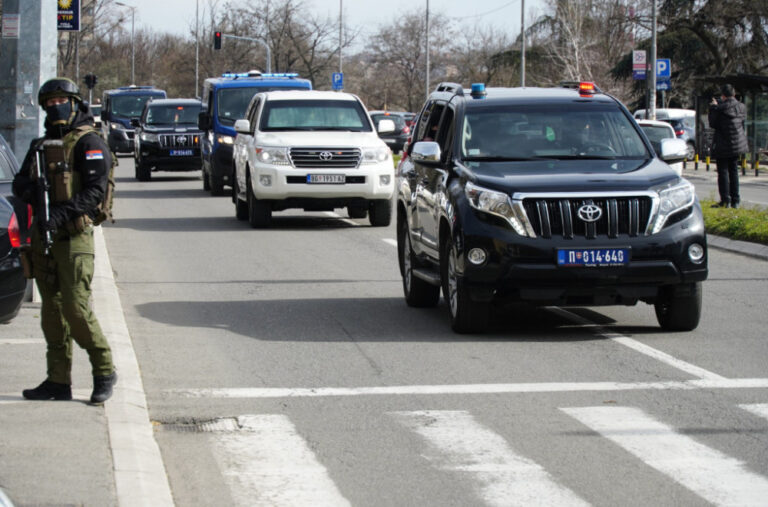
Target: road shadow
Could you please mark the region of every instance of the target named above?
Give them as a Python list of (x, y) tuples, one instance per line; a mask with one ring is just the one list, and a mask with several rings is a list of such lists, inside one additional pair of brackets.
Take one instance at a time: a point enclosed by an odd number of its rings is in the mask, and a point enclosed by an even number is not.
[(243, 233), (259, 234), (268, 231), (309, 231), (339, 229), (349, 229), (359, 227), (356, 225), (345, 221), (345, 219), (327, 216), (289, 216), (273, 218), (273, 225), (265, 229), (253, 229), (247, 221), (240, 221), (235, 218), (233, 209), (233, 216), (189, 217), (135, 218), (121, 218), (117, 216), (114, 224), (105, 224), (107, 228), (128, 229), (151, 232), (172, 232), (176, 231), (197, 232), (243, 231)]
[[(305, 342), (458, 342), (493, 341), (575, 342), (606, 339), (586, 329), (575, 328), (571, 321), (540, 308), (518, 305), (494, 308), (490, 330), (486, 333), (475, 335), (458, 335), (451, 330), (446, 306), (442, 301), (436, 308), (420, 309), (408, 307), (402, 298), (348, 298), (322, 299), (282, 299), (239, 301), (160, 301), (137, 305), (136, 309), (141, 317), (166, 325), (182, 327), (224, 329), (236, 334), (259, 340)], [(265, 287), (270, 283), (287, 283), (283, 281), (245, 281), (240, 283), (253, 285), (252, 290), (258, 291), (260, 286)], [(319, 281), (307, 281), (308, 288)]]

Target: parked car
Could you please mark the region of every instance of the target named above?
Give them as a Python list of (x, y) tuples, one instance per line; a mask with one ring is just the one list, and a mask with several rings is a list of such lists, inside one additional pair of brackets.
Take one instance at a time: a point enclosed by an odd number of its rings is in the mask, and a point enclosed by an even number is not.
[[(676, 137), (685, 141), (687, 145), (686, 160), (693, 160), (696, 153), (696, 114), (694, 110), (671, 108), (661, 108), (656, 110), (656, 120), (667, 122), (673, 127)], [(646, 109), (640, 109), (634, 112), (635, 119), (645, 119)]]
[[(355, 95), (340, 92), (291, 90), (256, 93), (247, 109), (246, 117), (233, 123), (237, 135), (234, 145), (235, 176), (233, 197), (236, 218), (249, 221), (252, 227), (265, 227), (269, 225), (273, 212), (293, 208), (309, 211), (328, 211), (346, 207), (350, 218), (368, 218), (372, 226), (386, 226), (390, 224), (394, 189), (394, 167), (391, 151), (379, 137), (361, 100)], [(393, 120), (380, 120), (378, 130), (379, 134), (394, 131)]]
[[(662, 121), (646, 120), (637, 120), (638, 124), (650, 141), (657, 155), (661, 157), (661, 145), (663, 139), (675, 139), (676, 137), (673, 127), (669, 123)], [(677, 162), (668, 165), (680, 176), (682, 176), (683, 162)]]
[(191, 171), (200, 170), (201, 166), (200, 150), (202, 133), (198, 127), (198, 119), (202, 106), (201, 102), (195, 99), (158, 99), (147, 102), (140, 117), (131, 120), (131, 124), (135, 129), (134, 157), (135, 161), (135, 178), (140, 181), (150, 181), (152, 171)]
[(30, 231), (32, 216), (32, 212), (31, 207), (12, 195), (12, 182), (15, 175), (19, 170), (20, 165), (14, 153), (2, 135), (0, 135), (0, 195), (5, 196), (13, 206), (19, 222), (21, 238), (22, 244), (29, 244), (31, 240), (30, 235)]
[(379, 137), (389, 146), (393, 153), (398, 153), (403, 150), (410, 134), (411, 130), (406, 121), (406, 113), (402, 112), (378, 111), (370, 111), (370, 115), (377, 129), (380, 121), (383, 119), (389, 119), (395, 122), (395, 130), (392, 132), (380, 133)]
[(398, 258), (406, 303), (413, 307), (435, 307), (443, 290), (453, 331), (460, 333), (480, 332), (488, 328), (492, 306), (516, 301), (538, 306), (654, 305), (658, 322), (664, 330), (681, 331), (697, 328), (701, 315), (702, 283), (707, 277), (707, 244), (702, 211), (692, 184), (672, 171), (667, 162), (679, 162), (685, 157), (685, 143), (678, 139), (662, 139), (659, 157), (623, 104), (590, 83), (580, 83), (579, 88), (486, 88), (479, 82), (469, 90), (456, 83), (440, 83), (422, 108), (407, 158), (402, 158), (397, 173), (397, 232)]

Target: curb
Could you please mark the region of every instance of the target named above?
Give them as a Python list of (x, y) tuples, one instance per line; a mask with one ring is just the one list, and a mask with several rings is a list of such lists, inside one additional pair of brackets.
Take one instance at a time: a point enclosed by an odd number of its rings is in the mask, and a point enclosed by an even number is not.
[(103, 233), (102, 226), (94, 227), (95, 269), (93, 281), (93, 302), (99, 321), (112, 349), (115, 366), (119, 376), (112, 399), (105, 404), (105, 410), (114, 470), (114, 476), (118, 505), (122, 507), (173, 506), (174, 502), (161, 454), (154, 436), (148, 412), (146, 398), (138, 364), (122, 309)]
[(768, 260), (768, 245), (764, 245), (756, 243), (730, 239), (725, 237), (707, 234), (707, 245), (710, 247), (764, 260)]

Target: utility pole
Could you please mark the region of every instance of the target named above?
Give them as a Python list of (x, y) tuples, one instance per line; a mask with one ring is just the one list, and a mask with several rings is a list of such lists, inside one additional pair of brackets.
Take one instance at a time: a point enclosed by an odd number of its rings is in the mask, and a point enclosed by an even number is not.
[(430, 52), (429, 33), (430, 29), (429, 18), (429, 0), (426, 0), (426, 49), (425, 53), (426, 57), (426, 65), (425, 88), (425, 99), (428, 99), (430, 92)]
[(342, 18), (343, 4), (343, 0), (339, 0), (339, 73), (342, 73), (342, 46), (343, 24)]
[(657, 49), (657, 0), (652, 0), (652, 33), (650, 57), (649, 89), (650, 103), (648, 108), (651, 121), (656, 119), (656, 71)]
[(521, 87), (525, 87), (525, 51), (526, 47), (525, 26), (525, 0), (521, 0)]
[(196, 0), (196, 23), (195, 27), (196, 47), (195, 72), (195, 97), (200, 97), (199, 92), (199, 0)]
[(131, 27), (131, 84), (135, 84), (135, 19), (135, 13), (136, 7), (120, 2), (116, 1), (115, 4), (131, 9), (132, 20)]

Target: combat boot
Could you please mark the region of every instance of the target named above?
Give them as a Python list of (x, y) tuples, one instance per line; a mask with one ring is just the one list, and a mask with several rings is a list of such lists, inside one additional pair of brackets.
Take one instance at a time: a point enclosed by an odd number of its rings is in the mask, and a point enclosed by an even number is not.
[(22, 391), (23, 397), (30, 400), (71, 400), (72, 398), (71, 386), (67, 384), (56, 383), (48, 380), (45, 380), (37, 387), (33, 389), (27, 389)]
[(94, 385), (90, 400), (91, 404), (102, 404), (112, 396), (113, 387), (117, 381), (117, 374), (114, 370), (110, 375), (100, 376), (94, 376)]

